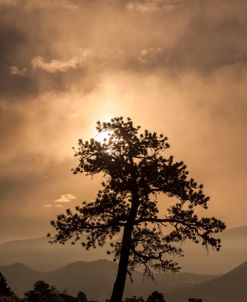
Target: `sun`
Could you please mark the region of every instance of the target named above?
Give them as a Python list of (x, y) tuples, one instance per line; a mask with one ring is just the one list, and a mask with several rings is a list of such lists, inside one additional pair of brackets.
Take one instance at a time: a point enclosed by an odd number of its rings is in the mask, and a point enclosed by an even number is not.
[(106, 131), (102, 132), (99, 132), (94, 136), (94, 140), (100, 142), (102, 145), (103, 143), (107, 144), (112, 133), (112, 131)]
[[(103, 143), (107, 144), (112, 133), (112, 131), (105, 131), (99, 132), (95, 127), (93, 131), (92, 130), (92, 135), (91, 137), (96, 141), (100, 142), (102, 145)], [(102, 117), (95, 120), (99, 120), (101, 122), (110, 122), (112, 118), (112, 116), (108, 114), (105, 114), (101, 116)]]

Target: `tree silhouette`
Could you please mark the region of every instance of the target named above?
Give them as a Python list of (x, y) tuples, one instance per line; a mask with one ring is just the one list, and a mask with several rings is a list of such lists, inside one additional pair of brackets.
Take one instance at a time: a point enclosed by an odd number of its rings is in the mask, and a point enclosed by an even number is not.
[(57, 295), (56, 289), (45, 282), (41, 280), (36, 282), (35, 283), (32, 290), (29, 291), (24, 294), (25, 298), (25, 301), (35, 302), (42, 301), (48, 301), (55, 300), (55, 299)]
[[(97, 137), (88, 141), (79, 140), (79, 149), (74, 151), (79, 160), (78, 166), (73, 170), (74, 174), (85, 173), (92, 176), (101, 173), (104, 180), (95, 200), (90, 202), (84, 202), (81, 207), (77, 206), (74, 213), (68, 208), (65, 214), (58, 215), (56, 220), (51, 222), (52, 226), (56, 229), (56, 234), (51, 238), (51, 242), (63, 243), (71, 239), (73, 244), (79, 240), (86, 249), (104, 245), (107, 239), (114, 239), (119, 232), (122, 236), (121, 241), (112, 240), (111, 249), (108, 253), (113, 253), (115, 261), (119, 261), (118, 270), (110, 302), (120, 302), (122, 299), (127, 273), (131, 274), (137, 264), (143, 265), (147, 275), (152, 276), (152, 269), (178, 271), (179, 267), (169, 256), (182, 255), (182, 250), (179, 244), (188, 238), (196, 243), (200, 242), (206, 247), (211, 246), (219, 251), (221, 241), (213, 236), (225, 228), (224, 223), (214, 217), (208, 218), (199, 218), (194, 210), (198, 205), (206, 210), (209, 199), (203, 192), (203, 186), (197, 184), (193, 178), (188, 178), (188, 172), (183, 162), (174, 162), (173, 157), (166, 154), (169, 147), (166, 137), (146, 130), (140, 134), (140, 126), (135, 127), (131, 119), (114, 118), (108, 123), (97, 122), (98, 133), (105, 132), (109, 137), (102, 142), (97, 141)], [(87, 234), (86, 239), (80, 237), (82, 233)], [(162, 210), (159, 210), (158, 205), (162, 206)]]
[(88, 301), (87, 296), (84, 292), (80, 291), (79, 291), (77, 295), (78, 301), (83, 302), (87, 302)]
[(88, 300), (80, 300), (79, 296), (76, 298), (68, 294), (66, 290), (65, 290), (61, 292), (58, 291), (55, 286), (51, 286), (42, 280), (40, 281), (35, 282), (33, 289), (28, 291), (29, 292), (24, 293), (24, 301), (33, 302), (74, 302), (81, 301), (85, 302)]
[(148, 297), (146, 301), (147, 302), (166, 302), (164, 298), (164, 295), (161, 293), (157, 291), (155, 291), (151, 293)]
[(3, 297), (8, 297), (12, 295), (11, 289), (8, 287), (6, 278), (3, 276), (1, 272), (0, 273), (0, 298)]

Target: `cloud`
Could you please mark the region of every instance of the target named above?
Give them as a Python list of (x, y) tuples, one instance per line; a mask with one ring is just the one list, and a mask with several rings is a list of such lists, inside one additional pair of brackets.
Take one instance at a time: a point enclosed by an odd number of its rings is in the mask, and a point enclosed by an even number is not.
[[(25, 101), (47, 91), (66, 92), (83, 87), (86, 94), (99, 86), (101, 76), (114, 70), (141, 73), (148, 73), (160, 70), (165, 73), (170, 72), (174, 75), (194, 71), (204, 74), (229, 65), (241, 64), (246, 65), (247, 59), (246, 26), (246, 3), (240, 0), (235, 2), (227, 1), (219, 1), (213, 5), (211, 1), (200, 2), (191, 0), (185, 1), (162, 1), (158, 0), (142, 1), (122, 1), (107, 1), (103, 4), (99, 1), (65, 1), (61, 2), (53, 1), (26, 1), (22, 3), (33, 3), (28, 9), (19, 2), (5, 1), (1, 3), (16, 3), (12, 7), (2, 9), (0, 25), (0, 97)], [(58, 6), (58, 2), (64, 5), (76, 5), (78, 9), (69, 11), (57, 9), (51, 10), (45, 6)], [(138, 14), (132, 12), (140, 7), (149, 11), (155, 10), (156, 14)], [(169, 14), (165, 8), (173, 7), (173, 12)], [(19, 19), (23, 19), (22, 24), (15, 21)], [(38, 10), (39, 14), (34, 13)]]
[(62, 194), (59, 198), (53, 201), (55, 203), (70, 203), (72, 201), (76, 200), (76, 196), (70, 193), (65, 193), (67, 194)]
[[(96, 120), (118, 115), (131, 116), (135, 122), (146, 128), (163, 132), (169, 137), (174, 155), (188, 163), (192, 173), (208, 185), (209, 194), (213, 196), (215, 214), (225, 213), (238, 198), (238, 207), (231, 208), (232, 218), (227, 218), (234, 224), (246, 220), (243, 202), (247, 193), (245, 188), (246, 120), (247, 109), (246, 100), (247, 75), (246, 71), (247, 53), (246, 31), (247, 25), (247, 1), (238, 0), (200, 1), (196, 0), (178, 1), (136, 1), (103, 0), (62, 1), (0, 0), (0, 126), (1, 146), (4, 151), (0, 153), (0, 204), (2, 216), (6, 215), (5, 224), (1, 221), (0, 229), (12, 232), (13, 208), (22, 206), (19, 214), (23, 220), (29, 219), (31, 226), (42, 216), (43, 224), (39, 223), (37, 229), (45, 225), (45, 218), (56, 213), (57, 208), (70, 203), (50, 201), (67, 198), (60, 195), (62, 186), (64, 192), (72, 192), (75, 196), (86, 195), (94, 198), (91, 181), (71, 176), (70, 168), (75, 167), (71, 147), (76, 145), (78, 138), (90, 137)], [(51, 211), (40, 211), (46, 204)], [(17, 224), (14, 231), (22, 232)], [(24, 231), (33, 231), (29, 226)], [(223, 198), (225, 211), (221, 207)], [(44, 175), (50, 176), (44, 180)]]
[(141, 13), (163, 12), (172, 12), (175, 6), (177, 8), (178, 5), (182, 5), (187, 0), (132, 0), (127, 3), (127, 9), (132, 11), (137, 11)]
[(53, 59), (49, 62), (45, 62), (43, 58), (40, 56), (38, 56), (32, 59), (31, 64), (34, 69), (38, 69), (46, 71), (49, 73), (62, 73), (67, 71), (71, 69), (75, 69), (85, 65), (86, 64), (93, 60), (94, 56), (93, 52), (89, 49), (86, 49), (81, 52), (80, 56), (75, 57), (66, 61), (61, 61)]
[(4, 21), (4, 18), (0, 20), (0, 67), (1, 71), (0, 76), (0, 97), (3, 96), (9, 98), (18, 95), (18, 97), (25, 95), (29, 92), (34, 91), (36, 87), (35, 82), (28, 77), (23, 77), (24, 73), (26, 75), (27, 70), (25, 64), (25, 57), (22, 56), (23, 52), (26, 48), (27, 44), (27, 37), (26, 33), (19, 28), (14, 25)]
[(70, 0), (41, 0), (43, 1), (35, 0), (25, 0), (27, 6), (32, 7), (51, 8), (60, 8), (73, 10), (78, 8), (77, 4), (76, 6), (76, 1)]
[(52, 201), (53, 202), (45, 205), (43, 206), (46, 208), (64, 208), (64, 204), (70, 203), (74, 201), (76, 201), (76, 196), (71, 193), (65, 193), (67, 194), (62, 194), (59, 198)]
[(54, 60), (54, 59), (49, 62), (45, 63), (43, 58), (39, 56), (33, 59), (31, 63), (32, 63), (32, 67), (35, 69), (40, 69), (48, 72), (49, 73), (65, 72), (70, 69), (75, 69), (80, 63), (80, 59), (78, 58), (74, 58), (67, 61), (60, 61)]
[(27, 70), (28, 69), (24, 68), (20, 69), (16, 66), (13, 65), (9, 67), (9, 70), (12, 75), (20, 76), (24, 76), (26, 74)]
[(56, 205), (52, 204), (47, 204), (43, 207), (50, 209), (48, 208), (54, 208), (52, 207), (59, 208), (63, 208), (65, 207), (61, 204), (54, 204)]
[(143, 66), (148, 65), (150, 69), (150, 67), (156, 67), (161, 66), (162, 62), (164, 64), (166, 60), (166, 54), (164, 50), (160, 47), (155, 47), (157, 48), (152, 47), (150, 48), (141, 50), (141, 51), (138, 58), (139, 60), (143, 65)]
[(0, 6), (16, 6), (21, 5), (26, 8), (56, 8), (73, 9), (77, 9), (78, 6), (74, 3), (76, 2), (72, 0), (41, 0), (43, 1), (35, 0), (0, 0)]
[(237, 64), (247, 64), (247, 41), (243, 38), (247, 33), (247, 29), (246, 13), (247, 5), (242, 1), (230, 2), (232, 1), (220, 1), (216, 2), (206, 1), (197, 3), (192, 1), (186, 8), (190, 15), (189, 21), (182, 33), (180, 37), (167, 52), (168, 60), (168, 66), (177, 70), (189, 70), (193, 69), (203, 73), (214, 71), (218, 68), (225, 66)]
[(17, 4), (17, 0), (0, 0), (0, 6), (12, 6)]

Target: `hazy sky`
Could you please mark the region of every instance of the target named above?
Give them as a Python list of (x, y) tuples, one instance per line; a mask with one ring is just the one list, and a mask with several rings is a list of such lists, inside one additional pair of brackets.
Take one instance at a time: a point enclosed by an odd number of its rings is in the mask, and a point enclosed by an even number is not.
[(246, 159), (247, 151), (246, 133), (247, 125), (247, 0), (39, 0), (0, 0), (0, 133), (1, 137), (0, 172), (0, 241), (45, 235), (49, 229), (49, 222), (56, 214), (89, 198), (93, 198), (98, 185), (96, 180), (79, 175), (73, 176), (70, 169), (76, 166), (72, 148), (77, 145), (78, 138), (89, 138), (94, 135), (95, 122), (117, 116), (129, 116), (138, 124), (145, 128), (163, 133), (168, 136), (175, 159), (185, 161), (192, 177), (205, 185), (205, 192), (212, 197), (206, 215), (213, 215), (225, 221), (230, 228), (247, 224), (247, 188), (246, 179), (247, 163)]

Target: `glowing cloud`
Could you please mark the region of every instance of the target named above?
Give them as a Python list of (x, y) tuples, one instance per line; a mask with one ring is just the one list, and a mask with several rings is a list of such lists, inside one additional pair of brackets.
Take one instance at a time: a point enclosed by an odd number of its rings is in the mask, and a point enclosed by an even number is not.
[(76, 196), (74, 196), (74, 195), (70, 193), (65, 193), (67, 194), (62, 194), (59, 198), (53, 201), (55, 203), (68, 203), (74, 200), (76, 200)]
[(89, 49), (84, 49), (79, 56), (75, 56), (75, 57), (68, 60), (63, 60), (65, 61), (52, 59), (51, 61), (47, 62), (45, 62), (44, 58), (40, 56), (38, 56), (32, 59), (31, 63), (33, 68), (36, 69), (40, 69), (45, 71), (49, 73), (61, 73), (66, 72), (66, 71), (71, 69), (75, 69), (87, 63), (92, 60), (94, 56), (92, 51)]

